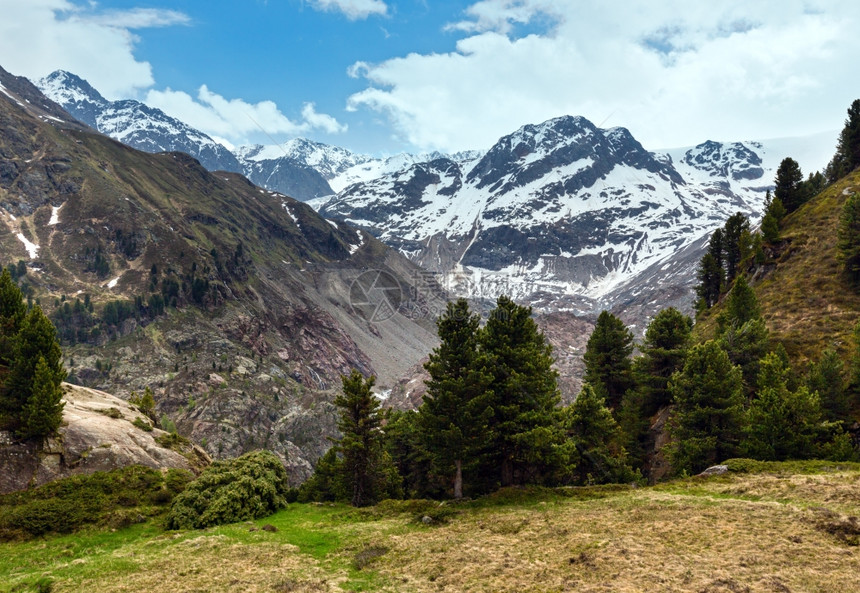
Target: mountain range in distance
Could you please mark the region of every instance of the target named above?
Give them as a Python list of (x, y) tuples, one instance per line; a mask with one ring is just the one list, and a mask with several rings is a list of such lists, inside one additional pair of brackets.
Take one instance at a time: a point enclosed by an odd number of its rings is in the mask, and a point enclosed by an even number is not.
[(327, 218), (366, 229), (432, 273), (451, 294), (489, 302), (504, 293), (544, 311), (568, 311), (587, 316), (609, 308), (639, 326), (659, 308), (671, 305), (690, 312), (695, 272), (706, 237), (730, 215), (740, 211), (757, 221), (780, 160), (789, 155), (812, 170), (822, 167), (832, 153), (836, 132), (807, 137), (756, 142), (704, 142), (694, 147), (649, 152), (623, 127), (602, 130), (584, 118), (567, 116), (520, 128), (488, 149), (451, 154), (434, 153), (377, 158), (300, 138), (279, 145), (238, 147), (232, 152), (207, 135), (160, 111), (133, 100), (108, 102), (86, 80), (59, 70), (36, 83), (43, 92), (84, 123), (131, 146), (149, 152), (180, 150), (193, 155), (208, 169), (240, 172), (259, 186), (307, 201)]

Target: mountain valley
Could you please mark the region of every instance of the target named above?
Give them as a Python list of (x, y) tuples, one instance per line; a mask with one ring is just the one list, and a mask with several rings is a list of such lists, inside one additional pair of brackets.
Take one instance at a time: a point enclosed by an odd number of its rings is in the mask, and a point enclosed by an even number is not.
[(232, 456), (263, 446), (278, 452), (298, 483), (309, 475), (313, 461), (327, 449), (336, 424), (331, 400), (341, 374), (355, 367), (378, 376), (381, 388), (396, 381), (436, 343), (432, 319), (411, 313), (407, 307), (440, 308), (431, 289), (416, 290), (428, 300), (402, 299), (402, 309), (387, 312), (388, 321), (373, 320), (374, 312), (352, 308), (350, 291), (365, 270), (377, 270), (406, 290), (422, 282), (416, 266), (363, 231), (325, 221), (308, 206), (276, 192), (260, 189), (235, 173), (209, 173), (194, 159), (180, 152), (145, 154), (89, 130), (69, 117), (59, 118), (29, 82), (0, 71), (0, 149), (4, 156), (0, 173), (0, 242), (7, 264), (23, 262), (21, 282), (53, 318), (64, 341), (66, 365), (74, 381), (125, 397), (152, 387), (160, 414), (216, 457)]

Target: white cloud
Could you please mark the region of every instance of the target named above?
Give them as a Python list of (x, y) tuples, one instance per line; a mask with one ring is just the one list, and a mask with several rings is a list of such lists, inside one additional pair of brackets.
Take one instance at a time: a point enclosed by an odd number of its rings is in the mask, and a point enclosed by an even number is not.
[(318, 113), (313, 103), (305, 103), (301, 113), (301, 120), (293, 121), (282, 113), (273, 101), (249, 103), (241, 99), (227, 99), (203, 85), (199, 90), (196, 98), (182, 91), (166, 90), (149, 90), (144, 101), (149, 105), (161, 109), (168, 114), (214, 137), (218, 137), (230, 143), (239, 144), (247, 143), (247, 137), (262, 134), (271, 137), (278, 134), (299, 135), (316, 129), (330, 134), (346, 132), (347, 128), (330, 115)]
[(134, 55), (135, 36), (131, 31), (138, 28), (167, 26), (189, 23), (189, 17), (175, 10), (135, 9), (124, 11), (97, 12), (91, 3), (87, 8), (66, 0), (0, 0), (0, 64), (12, 73), (38, 79), (57, 69), (65, 69), (84, 77), (109, 99), (132, 96), (139, 90), (151, 86), (154, 81), (149, 63), (137, 60)]
[(310, 0), (311, 5), (318, 10), (327, 11), (342, 12), (349, 20), (356, 20), (365, 19), (373, 15), (386, 15), (388, 8), (385, 2), (381, 0)]
[(850, 79), (860, 52), (860, 9), (854, 0), (813, 1), (799, 0), (728, 1), (709, 5), (678, 0), (659, 3), (637, 1), (483, 0), (466, 9), (466, 20), (448, 25), (448, 30), (461, 33), (455, 52), (444, 54), (413, 54), (375, 64), (356, 62), (347, 73), (368, 80), (368, 88), (348, 98), (349, 110), (368, 108), (386, 115), (402, 138), (424, 149), (454, 150), (489, 146), (500, 136), (526, 124), (565, 114), (584, 115), (597, 124), (626, 126), (649, 148), (691, 144), (708, 139), (742, 139), (797, 135), (840, 127), (846, 107), (858, 94)]
[(327, 114), (318, 113), (315, 108), (315, 103), (306, 103), (302, 110), (302, 116), (308, 127), (321, 130), (329, 134), (335, 134), (347, 132), (347, 125), (341, 124), (333, 117)]

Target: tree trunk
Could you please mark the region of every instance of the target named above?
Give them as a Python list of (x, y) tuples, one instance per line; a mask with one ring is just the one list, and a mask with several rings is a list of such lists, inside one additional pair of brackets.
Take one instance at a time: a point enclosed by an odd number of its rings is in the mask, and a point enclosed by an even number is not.
[(507, 458), (502, 461), (501, 474), (501, 487), (511, 486), (513, 483), (513, 462)]
[(454, 499), (460, 499), (463, 497), (462, 490), (462, 460), (457, 459), (455, 462), (456, 471), (455, 469), (454, 488)]

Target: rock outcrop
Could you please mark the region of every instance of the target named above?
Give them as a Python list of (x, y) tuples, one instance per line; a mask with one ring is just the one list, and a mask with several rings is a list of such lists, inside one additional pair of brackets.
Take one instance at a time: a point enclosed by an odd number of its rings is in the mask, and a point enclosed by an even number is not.
[(0, 494), (35, 487), (51, 481), (73, 475), (112, 470), (131, 465), (142, 465), (156, 469), (179, 468), (198, 471), (210, 463), (210, 459), (204, 450), (157, 428), (145, 429), (152, 426), (150, 420), (134, 406), (123, 400), (101, 391), (64, 383), (64, 399), (63, 422), (58, 434), (41, 445), (30, 442), (16, 442), (8, 432), (0, 432)]

